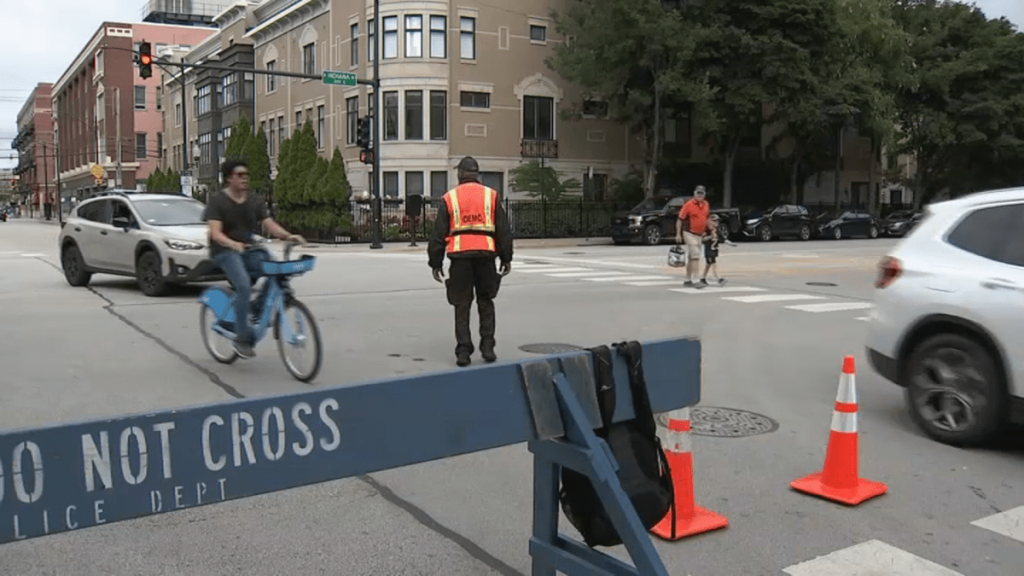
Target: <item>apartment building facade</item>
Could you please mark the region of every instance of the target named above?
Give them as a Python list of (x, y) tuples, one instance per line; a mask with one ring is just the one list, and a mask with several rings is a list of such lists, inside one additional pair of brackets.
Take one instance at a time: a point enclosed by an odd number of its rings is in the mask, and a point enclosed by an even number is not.
[(26, 100), (17, 117), (18, 132), (12, 143), (12, 148), (18, 152), (18, 162), (11, 174), (18, 177), (16, 190), (21, 196), (21, 202), (33, 211), (37, 210), (41, 213), (45, 213), (45, 206), (55, 200), (55, 185), (54, 180), (55, 170), (52, 123), (52, 106), (51, 95), (52, 85), (48, 83), (39, 83)]

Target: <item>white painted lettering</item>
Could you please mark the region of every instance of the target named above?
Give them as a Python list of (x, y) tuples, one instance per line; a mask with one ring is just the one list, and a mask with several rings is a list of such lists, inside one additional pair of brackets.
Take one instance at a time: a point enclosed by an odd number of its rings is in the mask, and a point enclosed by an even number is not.
[(324, 424), (331, 430), (332, 436), (332, 440), (328, 442), (321, 438), (320, 443), (321, 447), (327, 451), (332, 451), (338, 448), (341, 441), (339, 428), (332, 418), (328, 416), (327, 411), (328, 406), (337, 411), (339, 407), (338, 402), (332, 398), (328, 398), (321, 402), (319, 410), (319, 414)]
[(213, 460), (211, 452), (210, 433), (210, 428), (212, 424), (216, 424), (222, 427), (225, 423), (221, 416), (211, 415), (204, 421), (202, 433), (202, 441), (205, 465), (210, 471), (217, 471), (223, 468), (227, 462), (227, 457), (223, 455), (216, 461)]
[(14, 533), (15, 539), (24, 539), (27, 537), (21, 534), (20, 531), (19, 518), (17, 514), (13, 515), (13, 519)]
[(76, 509), (77, 506), (71, 505), (66, 508), (65, 515), (66, 525), (69, 530), (73, 530), (78, 527), (78, 523), (73, 519), (72, 514)]
[[(242, 412), (232, 413), (232, 441), (233, 445), (234, 467), (242, 466), (241, 450), (244, 445), (247, 458), (249, 464), (256, 464), (255, 454), (252, 445), (252, 438), (254, 431), (254, 421), (252, 417), (248, 412)], [(246, 428), (243, 434), (240, 429), (240, 421), (245, 420)]]
[(107, 431), (100, 431), (100, 446), (98, 450), (92, 435), (88, 434), (82, 435), (83, 465), (87, 492), (91, 492), (96, 490), (94, 473), (99, 475), (103, 485), (102, 489), (109, 489), (112, 485), (111, 465), (110, 460), (108, 435)]
[(207, 485), (203, 482), (199, 482), (196, 487), (197, 497), (197, 505), (202, 503), (202, 497), (206, 494), (207, 490)]
[(219, 479), (218, 481), (220, 488), (221, 499), (222, 501), (226, 499), (225, 490), (225, 485), (226, 479)]
[[(284, 415), (280, 408), (275, 406), (264, 411), (262, 418), (262, 441), (264, 454), (269, 460), (274, 461), (279, 460), (285, 452), (286, 445)], [(277, 446), (276, 450), (271, 448), (271, 443), (270, 421), (272, 415), (276, 421), (277, 437)]]
[[(32, 503), (38, 501), (43, 493), (43, 465), (41, 453), (37, 443), (27, 441), (18, 444), (13, 451), (12, 464), (12, 477), (15, 494), (22, 503)], [(31, 469), (33, 473), (33, 489), (31, 495), (26, 490), (22, 464), (24, 453), (27, 449), (32, 461)]]
[(163, 478), (168, 479), (172, 478), (172, 469), (171, 454), (169, 436), (170, 430), (175, 429), (175, 423), (171, 422), (154, 424), (153, 429), (160, 434), (161, 444), (161, 449), (163, 473)]
[[(131, 485), (138, 485), (144, 481), (148, 472), (148, 458), (146, 441), (142, 429), (138, 427), (128, 427), (121, 433), (120, 442), (121, 466), (123, 476), (126, 482)], [(139, 463), (139, 469), (137, 475), (132, 472), (130, 459), (129, 448), (130, 441), (133, 436), (136, 440)]]
[(94, 512), (95, 520), (96, 524), (102, 524), (107, 521), (102, 517), (104, 500), (98, 500), (94, 502)]
[(177, 509), (183, 508), (185, 505), (182, 504), (183, 492), (182, 493), (183, 487), (181, 486), (175, 486), (174, 490), (175, 500), (175, 505)]
[(157, 490), (151, 490), (151, 505), (152, 513), (157, 513), (162, 511), (162, 494)]
[(43, 509), (43, 516), (44, 534), (49, 534), (49, 527), (48, 510)]
[(306, 443), (302, 447), (297, 441), (291, 444), (296, 455), (303, 456), (310, 454), (314, 446), (314, 442), (312, 434), (309, 427), (299, 416), (299, 412), (304, 412), (307, 414), (312, 414), (312, 407), (307, 402), (300, 402), (294, 406), (291, 413), (293, 422), (300, 431), (305, 439)]

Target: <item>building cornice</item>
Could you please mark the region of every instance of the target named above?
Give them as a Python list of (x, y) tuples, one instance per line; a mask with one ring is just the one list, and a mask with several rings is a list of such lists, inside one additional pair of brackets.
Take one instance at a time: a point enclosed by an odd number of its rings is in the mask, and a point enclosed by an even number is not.
[(227, 27), (234, 23), (246, 14), (248, 8), (252, 7), (252, 3), (244, 0), (235, 3), (213, 17), (212, 21), (218, 25), (222, 29)]
[(91, 57), (100, 43), (100, 41), (106, 37), (106, 29), (111, 26), (131, 29), (131, 24), (123, 23), (103, 22), (94, 34), (89, 43), (84, 49), (80, 51), (73, 63), (67, 68), (58, 81), (54, 84), (50, 95), (59, 94), (64, 86), (71, 77), (76, 74), (79, 69), (84, 63), (87, 57)]
[(329, 11), (331, 0), (299, 0), (301, 1), (250, 30), (244, 37), (253, 39), (255, 47), (259, 47), (288, 32), (300, 26)]

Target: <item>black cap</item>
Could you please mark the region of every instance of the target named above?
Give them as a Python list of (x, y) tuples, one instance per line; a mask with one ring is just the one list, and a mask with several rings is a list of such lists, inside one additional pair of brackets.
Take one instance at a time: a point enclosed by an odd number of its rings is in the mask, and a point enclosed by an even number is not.
[(467, 156), (462, 159), (457, 166), (457, 169), (462, 172), (471, 173), (479, 173), (479, 166), (477, 162), (473, 157)]

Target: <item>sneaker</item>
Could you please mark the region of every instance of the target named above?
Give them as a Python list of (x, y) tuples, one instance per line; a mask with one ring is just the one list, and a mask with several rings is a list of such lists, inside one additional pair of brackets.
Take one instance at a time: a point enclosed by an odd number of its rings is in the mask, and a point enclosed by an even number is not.
[(467, 354), (458, 354), (456, 362), (459, 367), (463, 367), (468, 366), (471, 362), (470, 356)]
[(708, 283), (706, 278), (702, 278), (700, 281), (700, 285), (701, 287), (705, 287), (708, 286)]
[(487, 349), (485, 350), (481, 350), (481, 354), (486, 363), (494, 363), (497, 359), (496, 352), (492, 349)]
[(692, 281), (688, 280), (684, 282), (684, 287), (693, 287), (694, 285), (694, 283)]
[(256, 354), (252, 345), (247, 343), (235, 342), (234, 347), (235, 352), (243, 359), (249, 359), (254, 358)]
[(721, 286), (725, 285), (727, 279), (721, 278), (718, 280), (718, 285)]

